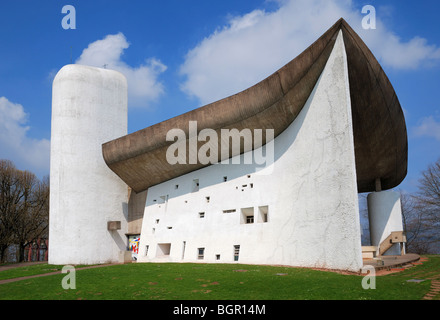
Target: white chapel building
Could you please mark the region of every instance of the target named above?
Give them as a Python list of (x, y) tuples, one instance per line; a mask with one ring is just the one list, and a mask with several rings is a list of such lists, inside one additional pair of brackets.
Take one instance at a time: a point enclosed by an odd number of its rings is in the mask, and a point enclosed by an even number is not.
[(53, 84), (50, 195), (49, 264), (92, 264), (124, 261), (133, 254), (127, 250), (130, 240), (136, 239), (136, 262), (170, 262), (268, 264), (359, 271), (363, 265), (358, 194), (367, 192), (372, 250), (374, 255), (405, 253), (399, 194), (391, 190), (402, 182), (407, 172), (407, 136), (404, 116), (395, 92), (383, 70), (366, 45), (342, 18), (300, 55), (264, 80), (242, 92), (133, 133), (127, 135), (127, 85), (125, 77), (116, 71), (79, 65), (67, 65), (58, 72)]

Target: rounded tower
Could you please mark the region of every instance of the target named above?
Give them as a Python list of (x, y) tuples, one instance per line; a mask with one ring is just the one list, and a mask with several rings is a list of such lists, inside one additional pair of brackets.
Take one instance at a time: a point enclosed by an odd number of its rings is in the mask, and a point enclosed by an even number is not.
[[(400, 193), (392, 190), (385, 190), (387, 191), (374, 192), (370, 193), (367, 198), (370, 229), (370, 233), (371, 245), (377, 247), (377, 255), (383, 255), (380, 251), (380, 247), (383, 242), (387, 240), (393, 232), (403, 232), (402, 213)], [(401, 255), (403, 253), (399, 243), (393, 243), (384, 255)]]
[(127, 134), (127, 81), (123, 75), (115, 71), (80, 65), (66, 65), (58, 73), (53, 81), (50, 176), (49, 264), (93, 264), (119, 261), (119, 251), (126, 251), (125, 235), (127, 227), (127, 185), (106, 166), (102, 154), (102, 144)]

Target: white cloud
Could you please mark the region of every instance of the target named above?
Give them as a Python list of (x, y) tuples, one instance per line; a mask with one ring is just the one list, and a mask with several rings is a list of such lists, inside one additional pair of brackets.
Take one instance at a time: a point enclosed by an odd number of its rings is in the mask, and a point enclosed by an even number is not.
[(440, 141), (440, 121), (438, 122), (431, 116), (423, 118), (420, 122), (418, 126), (415, 127), (413, 133), (414, 131), (415, 136), (421, 137), (421, 136), (434, 138), (439, 141)]
[(403, 42), (400, 37), (399, 37), (392, 32), (387, 30), (385, 26), (381, 26), (379, 27), (385, 31), (378, 33), (370, 33), (364, 30), (359, 31), (359, 33), (370, 47), (377, 58), (382, 65), (396, 69), (407, 70), (414, 70), (436, 63), (440, 60), (440, 48), (434, 45), (430, 45), (426, 39), (418, 36), (414, 37), (407, 42)]
[(440, 50), (437, 46), (428, 44), (426, 39), (417, 37), (405, 42), (389, 30), (380, 20), (380, 11), (377, 11), (377, 28), (373, 30), (362, 30), (362, 7), (354, 7), (352, 0), (280, 0), (278, 10), (271, 12), (256, 10), (243, 15), (230, 18), (227, 25), (219, 28), (188, 52), (180, 71), (186, 78), (181, 88), (189, 95), (197, 97), (203, 105), (243, 90), (268, 76), (302, 52), (342, 16), (364, 40), (383, 66), (399, 69), (414, 69), (440, 59)]
[(22, 105), (13, 103), (4, 97), (0, 97), (0, 158), (13, 161), (19, 169), (26, 169), (33, 172), (38, 175), (45, 175), (49, 174), (50, 141), (46, 139), (36, 139), (28, 137), (28, 132), (30, 128), (27, 124), (29, 115), (24, 110)]
[(113, 35), (107, 35), (104, 39), (93, 42), (84, 50), (81, 55), (75, 62), (78, 64), (100, 67), (104, 67), (118, 71), (126, 76), (128, 84), (128, 91), (129, 107), (147, 107), (149, 103), (158, 99), (164, 92), (164, 86), (158, 79), (159, 75), (164, 72), (167, 68), (162, 62), (154, 58), (146, 59), (144, 64), (136, 67), (129, 66), (128, 64), (121, 60), (124, 50), (129, 47), (126, 37), (121, 33)]

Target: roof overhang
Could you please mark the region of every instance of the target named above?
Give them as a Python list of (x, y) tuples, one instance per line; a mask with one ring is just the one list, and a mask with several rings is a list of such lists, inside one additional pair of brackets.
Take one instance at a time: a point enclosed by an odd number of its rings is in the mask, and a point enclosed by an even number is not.
[[(404, 115), (392, 85), (378, 62), (363, 41), (344, 20), (342, 18), (301, 54), (273, 74), (257, 84), (239, 93), (165, 121), (103, 144), (102, 149), (105, 162), (122, 180), (136, 192), (144, 191), (150, 187), (206, 166), (200, 163), (194, 164), (169, 164), (166, 158), (166, 150), (175, 142), (166, 140), (167, 131), (177, 128), (182, 129), (189, 138), (189, 121), (197, 121), (198, 131), (208, 128), (213, 129), (220, 133), (220, 129), (263, 129), (273, 129), (275, 137), (285, 130), (295, 119), (305, 104), (323, 70), (332, 50), (339, 31), (342, 31), (347, 55), (355, 150), (355, 155), (358, 192), (376, 191), (376, 180), (380, 179), (382, 190), (391, 189), (400, 184), (407, 174), (407, 134)], [(247, 151), (242, 148), (241, 153)]]

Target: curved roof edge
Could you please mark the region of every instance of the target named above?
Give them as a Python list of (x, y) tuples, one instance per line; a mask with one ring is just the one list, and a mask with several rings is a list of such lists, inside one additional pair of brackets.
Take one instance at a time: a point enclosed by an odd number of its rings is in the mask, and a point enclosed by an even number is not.
[[(382, 189), (390, 189), (400, 184), (407, 174), (407, 135), (405, 121), (402, 109), (392, 86), (378, 62), (362, 40), (342, 18), (302, 53), (275, 73), (253, 86), (239, 93), (101, 145), (106, 165), (136, 192), (141, 192), (157, 184), (207, 166), (200, 163), (170, 165), (166, 159), (166, 150), (174, 141), (166, 141), (167, 132), (178, 127), (189, 137), (189, 121), (197, 121), (198, 132), (206, 128), (214, 129), (219, 133), (221, 129), (273, 129), (275, 137), (285, 130), (296, 118), (307, 100), (324, 68), (332, 50), (339, 31), (342, 30), (347, 54), (355, 149), (356, 168), (359, 192), (375, 191), (375, 182), (378, 177), (381, 181)], [(242, 147), (240, 153), (250, 151)]]

